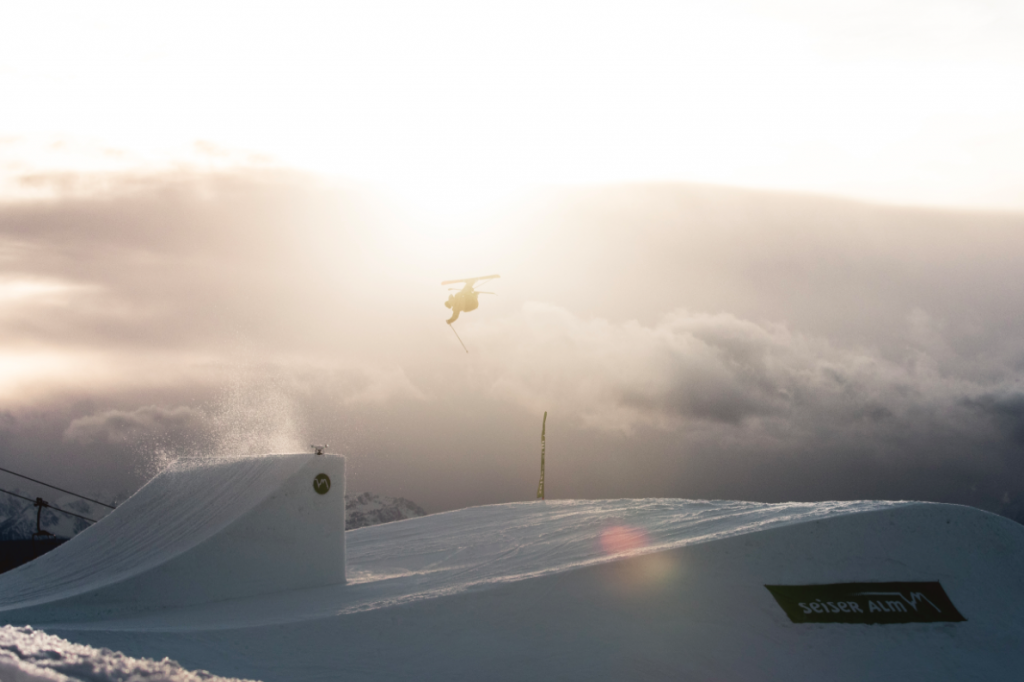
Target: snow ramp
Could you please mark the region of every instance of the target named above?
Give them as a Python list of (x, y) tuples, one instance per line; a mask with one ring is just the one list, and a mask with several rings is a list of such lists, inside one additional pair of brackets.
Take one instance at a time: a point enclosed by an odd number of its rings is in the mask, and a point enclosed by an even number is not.
[[(346, 584), (258, 596), (91, 622), (33, 621), (33, 625), (74, 641), (156, 659), (167, 656), (187, 667), (266, 682), (489, 681), (559, 680), (584, 682), (757, 680), (761, 682), (933, 682), (937, 680), (1017, 680), (1024, 666), (1024, 526), (969, 507), (924, 503), (844, 502), (769, 505), (745, 502), (672, 500), (549, 501), (472, 508), (359, 529), (348, 536), (349, 580)], [(779, 600), (769, 587), (791, 589)]]
[(9, 622), (59, 613), (65, 618), (92, 617), (189, 604), (201, 604), (225, 599), (342, 583), (345, 579), (344, 495), (345, 483), (345, 458), (334, 455), (291, 454), (179, 462), (164, 470), (108, 516), (57, 549), (0, 577), (0, 617)]

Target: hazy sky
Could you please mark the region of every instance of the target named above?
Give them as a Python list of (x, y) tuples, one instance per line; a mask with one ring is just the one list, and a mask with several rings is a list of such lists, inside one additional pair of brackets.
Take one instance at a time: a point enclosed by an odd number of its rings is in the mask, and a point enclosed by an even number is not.
[(902, 203), (1024, 208), (1024, 2), (994, 0), (732, 0), (593, 2), (370, 1), (366, 2), (97, 2), (25, 2), (6, 9), (0, 32), (0, 127), (9, 177), (38, 166), (121, 167), (189, 160), (216, 164), (210, 153), (220, 148), (243, 158), (258, 154), (291, 166), (398, 186), (421, 199), (446, 205), (522, 183), (679, 180), (816, 191)]
[[(1024, 164), (1024, 11), (1021, 3), (937, 2), (478, 3), (156, 4), (26, 3), (0, 25), (0, 462), (87, 494), (126, 495), (173, 457), (299, 449), (320, 441), (349, 456), (351, 489), (407, 496), (431, 511), (532, 497), (536, 487), (541, 415), (548, 410), (548, 489), (553, 497), (685, 496), (756, 499), (915, 498), (963, 502), (1017, 514), (1024, 498)], [(457, 322), (468, 356), (445, 324), (443, 279), (501, 272), (478, 309)]]

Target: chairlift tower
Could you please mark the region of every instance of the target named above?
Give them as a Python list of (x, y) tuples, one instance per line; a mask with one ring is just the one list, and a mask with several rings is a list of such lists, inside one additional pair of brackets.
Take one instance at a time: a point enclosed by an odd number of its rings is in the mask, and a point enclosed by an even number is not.
[(41, 513), (43, 508), (51, 506), (47, 502), (40, 497), (37, 497), (33, 505), (37, 507), (37, 529), (35, 533), (33, 533), (33, 540), (50, 538), (54, 537), (53, 533), (42, 529), (41, 526)]

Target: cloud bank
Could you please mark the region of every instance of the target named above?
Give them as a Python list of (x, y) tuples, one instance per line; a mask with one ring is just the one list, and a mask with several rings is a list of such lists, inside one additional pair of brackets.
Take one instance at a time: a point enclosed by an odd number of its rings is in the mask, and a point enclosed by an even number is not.
[[(525, 197), (451, 225), (418, 215), (375, 194), (296, 174), (262, 170), (114, 178), (95, 193), (0, 206), (0, 454), (24, 469), (119, 492), (137, 487), (168, 458), (304, 449), (316, 441), (349, 455), (354, 486), (409, 498), (434, 510), (526, 498), (535, 487), (540, 415), (548, 410), (552, 490), (578, 497), (666, 495), (774, 500), (861, 497), (940, 499), (1012, 512), (1024, 497), (1024, 301), (1016, 283), (1024, 264), (1024, 217), (884, 207), (819, 198), (694, 186), (631, 186), (550, 190)], [(442, 279), (501, 271), (482, 307), (456, 323), (471, 353), (466, 355), (446, 327)]]
[(200, 413), (187, 407), (181, 406), (170, 409), (154, 406), (146, 406), (130, 412), (119, 410), (111, 410), (73, 420), (64, 432), (63, 437), (68, 442), (81, 444), (102, 443), (122, 443), (144, 438), (162, 437), (176, 440), (195, 430), (206, 418)]

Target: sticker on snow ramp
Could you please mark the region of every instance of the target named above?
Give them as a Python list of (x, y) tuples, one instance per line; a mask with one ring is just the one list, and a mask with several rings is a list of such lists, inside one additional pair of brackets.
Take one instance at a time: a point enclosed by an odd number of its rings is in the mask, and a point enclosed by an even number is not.
[(765, 585), (793, 623), (848, 623), (881, 624), (923, 622), (958, 622), (966, 620), (957, 610), (938, 582), (880, 582), (876, 583), (850, 583), (811, 585)]
[(314, 490), (319, 494), (325, 494), (330, 490), (331, 484), (329, 476), (323, 473), (320, 473), (314, 478), (313, 483)]

